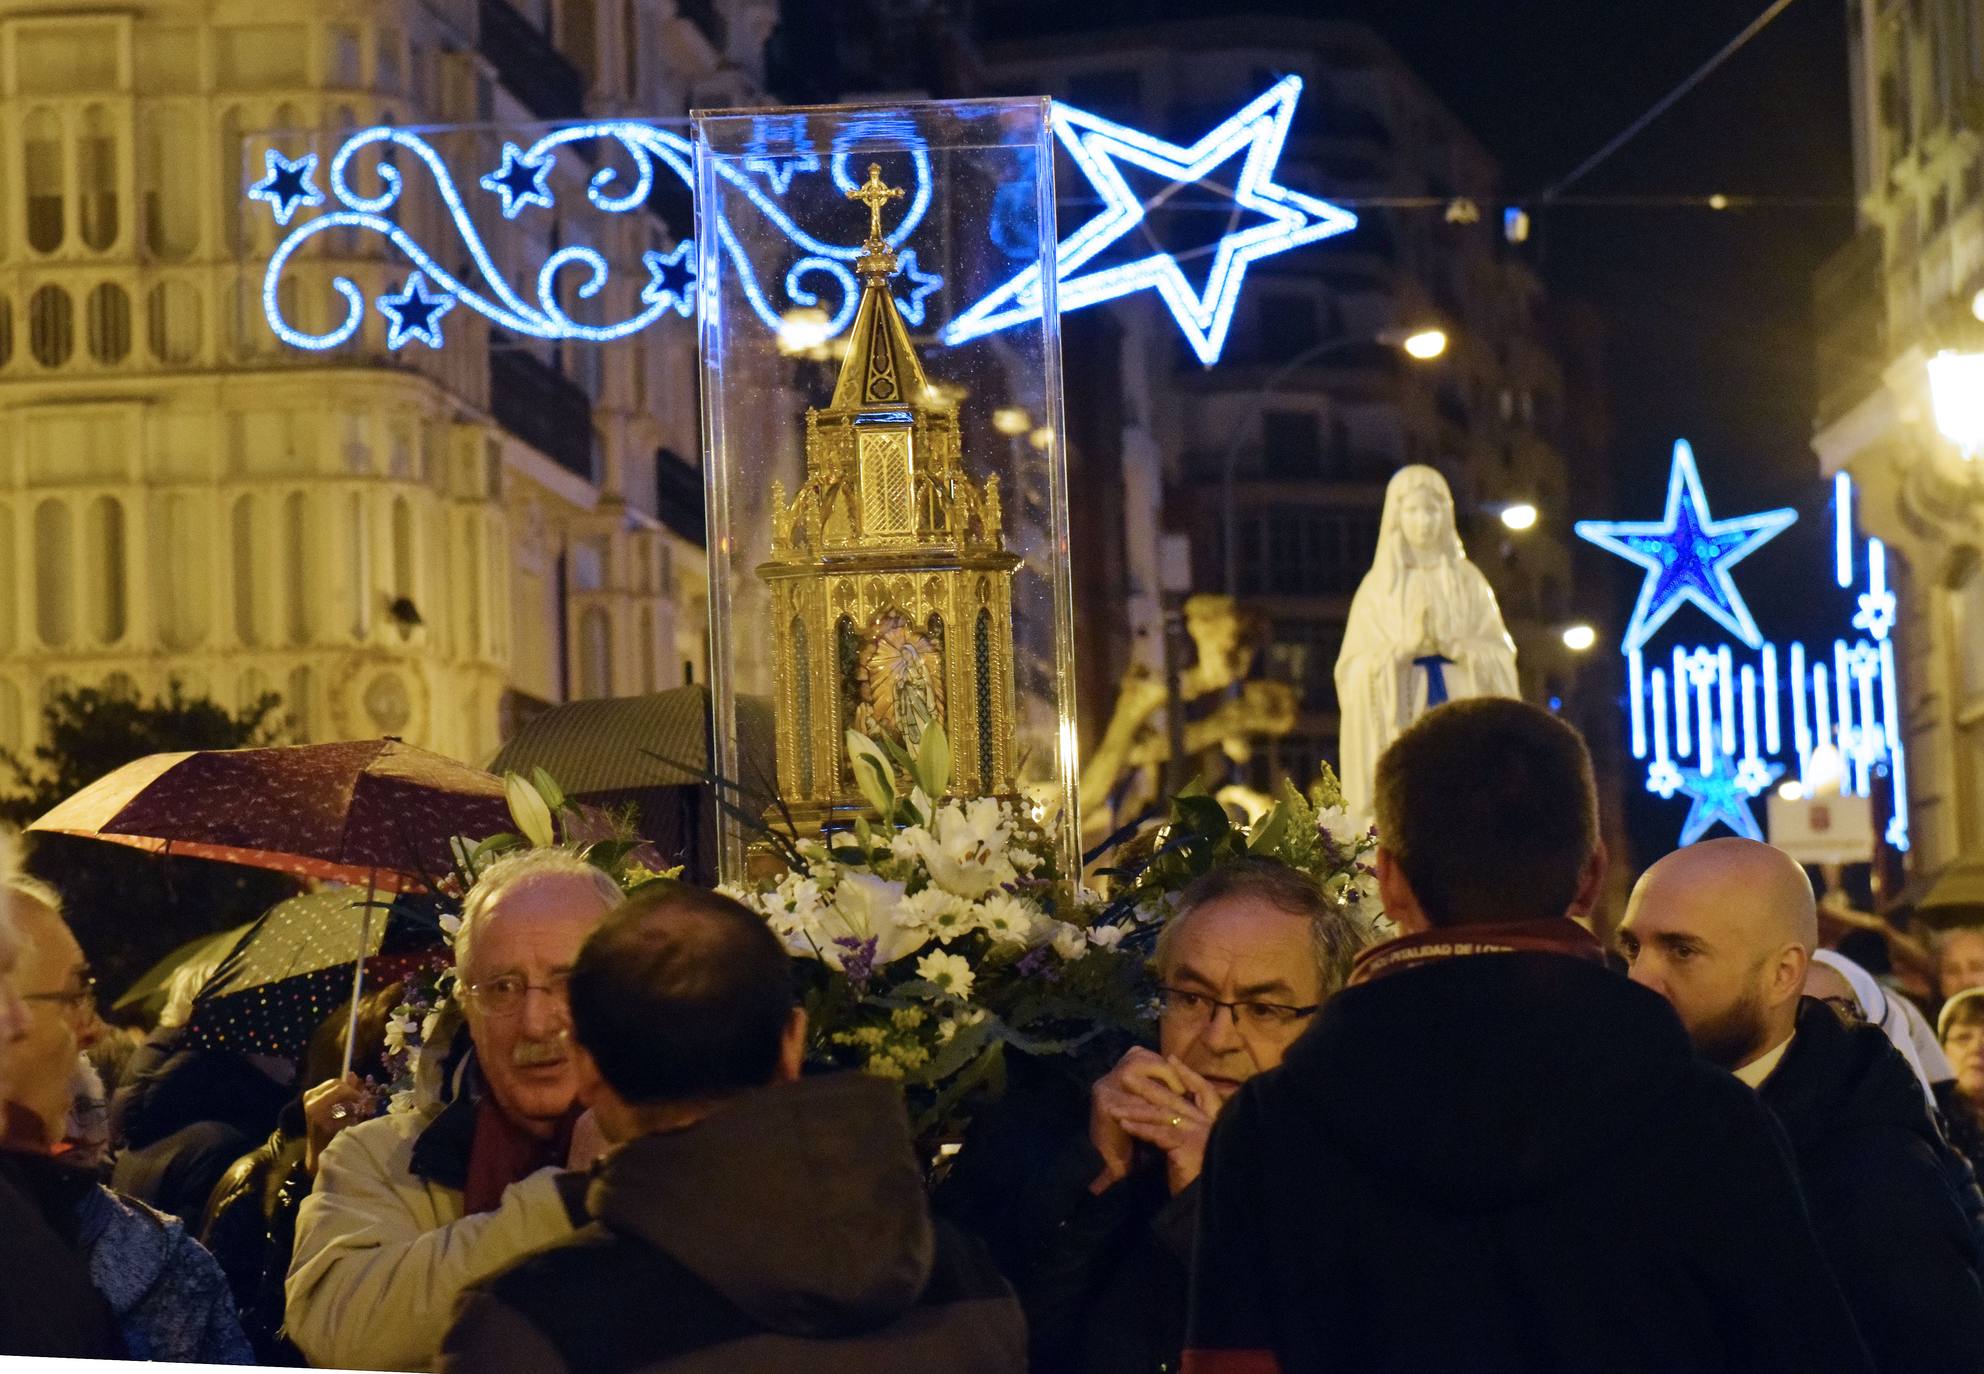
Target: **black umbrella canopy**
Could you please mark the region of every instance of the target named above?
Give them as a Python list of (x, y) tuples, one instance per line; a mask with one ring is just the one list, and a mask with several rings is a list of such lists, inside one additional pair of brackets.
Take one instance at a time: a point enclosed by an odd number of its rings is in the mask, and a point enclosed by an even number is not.
[(316, 1028), (350, 997), (355, 960), (409, 952), (440, 943), (442, 904), (431, 898), (379, 893), (369, 897), (363, 888), (339, 888), (308, 894), (279, 903), (249, 928), (199, 993), (182, 1042), (187, 1048), (220, 1048), (299, 1059)]

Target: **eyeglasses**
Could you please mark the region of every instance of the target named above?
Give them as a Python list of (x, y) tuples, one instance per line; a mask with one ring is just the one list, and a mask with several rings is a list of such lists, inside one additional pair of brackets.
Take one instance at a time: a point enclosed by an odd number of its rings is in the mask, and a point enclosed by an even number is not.
[(95, 1010), (97, 981), (93, 975), (86, 973), (81, 977), (81, 987), (64, 991), (21, 994), (21, 1000), (27, 1002), (44, 1002), (57, 1005), (72, 1021), (84, 1019)]
[(1251, 1030), (1276, 1030), (1285, 1029), (1314, 1014), (1322, 1005), (1295, 1006), (1270, 1002), (1248, 1000), (1228, 1002), (1179, 988), (1161, 987), (1156, 991), (1164, 1014), (1183, 1024), (1209, 1023), (1218, 1010), (1227, 1009), (1238, 1027)]
[(520, 975), (506, 974), (467, 985), (467, 993), (486, 1015), (502, 1018), (521, 1014), (531, 991), (544, 992), (562, 1007), (566, 1004), (570, 978), (569, 971), (551, 974), (548, 984), (532, 984)]

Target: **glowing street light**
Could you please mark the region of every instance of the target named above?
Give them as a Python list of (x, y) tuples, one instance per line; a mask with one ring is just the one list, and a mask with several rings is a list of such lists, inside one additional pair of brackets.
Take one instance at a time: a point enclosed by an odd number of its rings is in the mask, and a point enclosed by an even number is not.
[(1591, 650), (1597, 642), (1597, 633), (1594, 627), (1588, 624), (1579, 623), (1566, 627), (1562, 634), (1562, 640), (1565, 646), (1574, 652), (1582, 653)]
[(1966, 459), (1984, 458), (1984, 353), (1966, 354), (1945, 350), (1929, 360), (1927, 366), (1936, 424), (1943, 435), (1956, 445)]
[(1034, 426), (1034, 421), (1029, 411), (1020, 406), (1004, 406), (993, 410), (992, 423), (996, 431), (1009, 437), (1016, 437), (1027, 434)]
[(1429, 328), (1416, 331), (1404, 337), (1401, 346), (1410, 357), (1422, 361), (1429, 361), (1440, 357), (1447, 351), (1449, 340), (1445, 331), (1437, 328)]
[(1784, 783), (1777, 789), (1777, 794), (1784, 802), (1793, 803), (1803, 800), (1806, 794), (1802, 785), (1796, 779)]
[(1539, 517), (1538, 507), (1528, 502), (1517, 502), (1504, 506), (1499, 513), (1501, 521), (1507, 529), (1516, 532), (1522, 532), (1531, 529), (1537, 524)]

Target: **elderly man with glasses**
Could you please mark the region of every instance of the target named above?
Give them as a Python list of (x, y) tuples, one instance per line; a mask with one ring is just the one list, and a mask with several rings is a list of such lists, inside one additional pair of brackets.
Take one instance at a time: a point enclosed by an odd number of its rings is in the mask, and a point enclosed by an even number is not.
[(420, 1371), (433, 1364), (460, 1291), (534, 1250), (563, 1239), (584, 1222), (583, 1177), (565, 1170), (587, 1166), (602, 1145), (580, 1108), (565, 986), (582, 944), (622, 895), (609, 876), (566, 851), (536, 850), (506, 859), (489, 868), (469, 894), (454, 947), (466, 1018), (415, 1111), (360, 1122), (343, 1130), (323, 1149), (313, 1193), (301, 1204), (286, 1292), (286, 1334), (316, 1365)]
[(1229, 1097), (1248, 1079), (1277, 1066), (1326, 1000), (1343, 985), (1366, 936), (1363, 924), (1327, 902), (1307, 877), (1277, 862), (1247, 858), (1221, 867), (1187, 888), (1154, 956), (1160, 1008), (1157, 1048), (1133, 1047), (1103, 1077), (1088, 1085), (1053, 1079), (1054, 1068), (1015, 1064), (1016, 1083), (1006, 1102), (974, 1123), (969, 1141), (937, 1195), (939, 1210), (982, 1235), (1019, 1293), (1028, 1318), (1034, 1370), (1089, 1373), (1176, 1370), (1185, 1337), (1187, 1282), (1198, 1203), (1197, 1183), (1210, 1130)]

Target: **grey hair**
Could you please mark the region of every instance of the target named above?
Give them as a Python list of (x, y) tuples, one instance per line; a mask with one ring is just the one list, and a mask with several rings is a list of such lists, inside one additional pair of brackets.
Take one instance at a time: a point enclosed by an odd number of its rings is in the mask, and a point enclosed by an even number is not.
[(461, 921), (454, 940), (454, 961), (458, 975), (466, 979), (472, 940), (489, 907), (504, 893), (529, 883), (552, 878), (568, 878), (587, 882), (601, 901), (601, 916), (621, 903), (625, 894), (609, 874), (569, 850), (555, 847), (529, 849), (503, 857), (482, 872), (464, 902)]
[(159, 1028), (168, 1029), (185, 1025), (191, 1017), (195, 1000), (200, 992), (212, 978), (229, 951), (225, 951), (197, 962), (190, 961), (177, 967), (168, 980), (166, 998), (157, 1024)]
[(1308, 918), (1322, 999), (1330, 998), (1346, 984), (1356, 955), (1372, 940), (1370, 926), (1365, 920), (1330, 901), (1306, 874), (1277, 861), (1249, 856), (1222, 864), (1192, 882), (1179, 894), (1177, 910), (1158, 934), (1152, 961), (1161, 971), (1168, 966), (1177, 930), (1196, 910), (1214, 901), (1230, 897), (1256, 898), (1290, 915)]
[[(0, 827), (0, 898), (24, 898), (40, 903), (58, 915), (64, 914), (61, 895), (49, 884), (29, 874), (24, 866), (19, 832), (10, 827)], [(0, 913), (11, 914), (11, 902), (0, 901)]]

